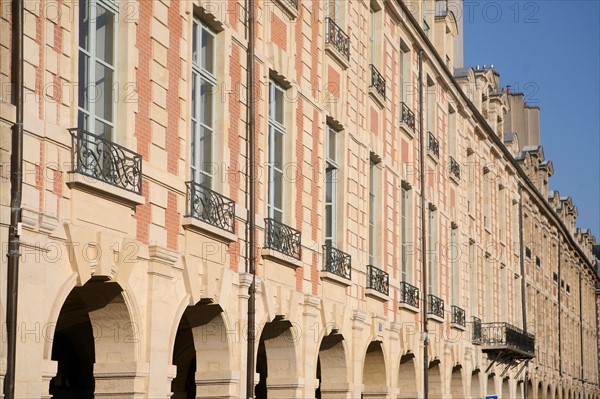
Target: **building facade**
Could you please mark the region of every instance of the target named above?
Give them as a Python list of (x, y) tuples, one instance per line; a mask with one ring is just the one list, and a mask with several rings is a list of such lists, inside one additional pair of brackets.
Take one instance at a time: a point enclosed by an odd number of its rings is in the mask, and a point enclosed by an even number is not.
[[(592, 262), (593, 235), (575, 228), (577, 210), (571, 199), (547, 188), (553, 164), (545, 159), (540, 140), (539, 109), (525, 104), (522, 94), (503, 89), (493, 67), (464, 68), (457, 43), (461, 26), (454, 7), (441, 1), (257, 0), (255, 10), (256, 163), (248, 165), (247, 3), (243, 1), (45, 0), (25, 3), (25, 113), (23, 199), (17, 338), (16, 397), (245, 398), (249, 291), (250, 285), (248, 219), (251, 211), (256, 218), (256, 398), (422, 398), (427, 385), (429, 398), (600, 398), (596, 274)], [(0, 42), (0, 156), (2, 172), (0, 234), (8, 237), (11, 126), (14, 122), (11, 1), (2, 0)], [(255, 209), (249, 209), (249, 184), (256, 184)], [(1, 374), (5, 375), (6, 340), (0, 348)], [(0, 296), (2, 320), (6, 317), (6, 286)], [(248, 167), (256, 167), (256, 181), (248, 180)]]

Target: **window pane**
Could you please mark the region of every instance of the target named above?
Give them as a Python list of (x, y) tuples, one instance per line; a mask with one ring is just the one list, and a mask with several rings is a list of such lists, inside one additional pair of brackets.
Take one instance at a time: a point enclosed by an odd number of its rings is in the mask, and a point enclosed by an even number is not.
[(273, 161), (276, 168), (281, 169), (283, 168), (283, 137), (284, 139), (283, 132), (278, 130), (274, 130), (274, 157)]
[(196, 153), (197, 149), (198, 134), (196, 130), (197, 128), (197, 123), (194, 121), (192, 121), (192, 125), (191, 146), (191, 163), (192, 167), (194, 167), (198, 165), (198, 157)]
[(281, 124), (284, 124), (284, 94), (282, 90), (276, 87), (275, 89), (275, 93), (274, 104), (273, 103), (274, 109), (274, 119)]
[(196, 63), (198, 62), (198, 52), (197, 45), (198, 39), (197, 41), (198, 29), (198, 24), (195, 20), (193, 24), (192, 43), (192, 61)]
[(214, 90), (214, 85), (202, 80), (201, 87), (201, 120), (205, 125), (213, 127), (213, 112)]
[(87, 0), (81, 0), (79, 7), (79, 47), (89, 51), (89, 4)]
[(333, 161), (335, 162), (336, 160), (336, 134), (335, 130), (329, 128), (328, 131), (329, 131), (328, 144), (328, 158)]
[(201, 67), (209, 72), (209, 73), (214, 74), (214, 36), (205, 29), (202, 29), (202, 55), (201, 53), (202, 61)]
[(90, 109), (88, 96), (89, 96), (88, 90), (89, 88), (89, 57), (80, 51), (79, 54), (78, 81), (78, 107), (88, 110)]
[(198, 116), (197, 107), (198, 103), (197, 102), (198, 93), (197, 92), (197, 86), (198, 74), (194, 73), (192, 75), (192, 94), (191, 98), (192, 102), (191, 104), (192, 110), (192, 118), (196, 120), (197, 120)]
[(112, 65), (114, 61), (113, 58), (114, 30), (114, 14), (101, 6), (96, 2), (93, 10), (96, 15), (96, 38), (95, 42), (96, 48), (96, 56), (100, 59)]
[(200, 166), (202, 170), (207, 171), (211, 171), (212, 155), (212, 133), (210, 130), (200, 127), (201, 133), (199, 144), (200, 146)]
[(333, 200), (333, 183), (334, 179), (335, 169), (328, 169), (326, 173), (326, 202), (330, 204)]
[(89, 97), (90, 101), (95, 102), (95, 110), (96, 116), (100, 117), (110, 122), (113, 122), (113, 71), (99, 63), (96, 61), (95, 80), (96, 78), (95, 87), (89, 89), (95, 90), (95, 94), (92, 90)]
[(113, 138), (112, 137), (112, 127), (96, 119), (95, 123), (95, 127), (94, 134), (101, 137), (109, 139)]
[(274, 205), (277, 209), (283, 209), (283, 171), (274, 170)]
[(328, 204), (325, 208), (325, 217), (326, 221), (325, 232), (325, 236), (329, 238), (332, 237), (332, 223), (333, 219), (332, 210), (332, 206)]
[(88, 116), (84, 113), (80, 111), (78, 113), (78, 127), (81, 129), (88, 130)]

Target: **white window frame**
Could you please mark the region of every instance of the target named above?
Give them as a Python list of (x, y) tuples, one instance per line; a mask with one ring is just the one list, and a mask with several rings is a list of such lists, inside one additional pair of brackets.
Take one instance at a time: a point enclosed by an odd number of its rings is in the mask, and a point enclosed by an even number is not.
[[(267, 209), (268, 217), (277, 221), (283, 223), (285, 216), (285, 211), (284, 206), (286, 199), (284, 183), (285, 146), (286, 130), (285, 126), (286, 122), (285, 101), (282, 100), (285, 96), (285, 89), (271, 79), (269, 86), (268, 138), (268, 194)], [(280, 209), (275, 206), (275, 194), (280, 189), (282, 200)], [(281, 151), (281, 164), (279, 168), (276, 166), (275, 162), (277, 151)], [(279, 106), (283, 107), (281, 114), (283, 119), (281, 122), (276, 120), (276, 113)], [(276, 148), (276, 142), (275, 138), (278, 133), (282, 135), (280, 143), (282, 148)], [(277, 104), (275, 95), (276, 91), (280, 91), (282, 95), (280, 98), (282, 99), (281, 104)]]
[(460, 306), (460, 265), (459, 258), (458, 235), (458, 228), (455, 224), (451, 224), (450, 233), (450, 259), (449, 259), (451, 274), (451, 282), (452, 304), (456, 306)]
[[(211, 109), (211, 125), (207, 124), (199, 119), (203, 114), (204, 106), (201, 91), (203, 82), (213, 85), (213, 94), (217, 83), (217, 77), (211, 72), (203, 67), (203, 60), (200, 58), (202, 54), (201, 47), (196, 50), (198, 57), (197, 61), (193, 57), (195, 44), (201, 46), (203, 33), (206, 33), (213, 38), (212, 59), (213, 63), (212, 70), (216, 72), (216, 33), (199, 19), (195, 17), (193, 21), (192, 36), (192, 89), (191, 114), (191, 128), (192, 134), (190, 150), (191, 152), (190, 173), (193, 181), (211, 189), (213, 188), (214, 181), (214, 172), (216, 168), (213, 167), (215, 150), (215, 129), (216, 101), (213, 95), (209, 96), (212, 102)], [(207, 162), (200, 162), (202, 155), (205, 151), (205, 134), (210, 134), (210, 150), (209, 148), (210, 160)]]
[[(113, 76), (113, 81), (110, 88), (110, 92), (112, 96), (109, 103), (112, 109), (112, 122), (97, 115), (97, 101), (87, 101), (87, 105), (84, 100), (79, 99), (78, 104), (78, 127), (85, 130), (90, 133), (100, 135), (96, 130), (96, 120), (110, 127), (111, 131), (110, 137), (101, 136), (114, 142), (116, 136), (117, 116), (117, 103), (114, 98), (115, 94), (115, 90), (118, 86), (118, 26), (119, 12), (117, 2), (109, 0), (82, 0), (78, 3), (80, 8), (86, 3), (88, 3), (87, 23), (88, 25), (88, 37), (87, 50), (82, 47), (81, 38), (81, 26), (86, 23), (85, 20), (79, 20), (79, 26), (78, 51), (78, 73), (81, 73), (81, 69), (87, 67), (88, 77), (87, 81), (79, 81), (78, 93), (81, 93), (81, 84), (87, 86), (88, 94), (91, 87), (95, 87), (95, 94), (98, 95), (96, 81), (96, 63), (98, 63), (112, 72)], [(113, 14), (113, 41), (112, 45), (113, 53), (113, 63), (112, 65), (96, 56), (96, 48), (97, 16), (91, 17), (89, 13), (93, 10), (97, 10), (100, 7)], [(83, 116), (87, 117), (87, 121), (83, 123)], [(84, 101), (84, 107), (80, 106), (81, 101)], [(87, 64), (82, 60), (87, 59)]]
[(408, 107), (408, 95), (407, 80), (410, 76), (410, 49), (406, 43), (401, 38), (399, 47), (400, 53), (400, 71), (399, 75), (400, 79), (400, 83), (401, 101), (405, 103)]
[(456, 127), (456, 111), (449, 105), (448, 112), (448, 152), (451, 157), (456, 160), (455, 149), (455, 145), (456, 137), (455, 139)]
[(369, 214), (368, 218), (369, 232), (369, 249), (368, 256), (369, 264), (374, 266), (378, 258), (377, 255), (377, 224), (378, 206), (377, 185), (378, 163), (371, 157), (369, 171)]
[(436, 226), (436, 210), (430, 206), (428, 210), (428, 275), (429, 293), (437, 296), (438, 288), (438, 276), (435, 269), (436, 261), (437, 244), (435, 239), (437, 231)]
[[(327, 210), (325, 213), (325, 225), (324, 227), (325, 243), (336, 247), (337, 243), (337, 235), (336, 233), (337, 225), (336, 221), (337, 217), (337, 188), (339, 168), (337, 160), (337, 152), (338, 134), (340, 133), (328, 124), (327, 126), (326, 139), (326, 177), (325, 200), (325, 204), (326, 210), (329, 206), (331, 220), (327, 220)], [(331, 201), (328, 201), (327, 196), (327, 191), (331, 189)], [(331, 236), (327, 235), (328, 227), (331, 231)], [(333, 143), (331, 143), (330, 137), (333, 135), (334, 137)], [(333, 144), (334, 149), (330, 148)]]
[(411, 224), (410, 211), (410, 189), (402, 184), (401, 189), (401, 201), (400, 224), (402, 245), (401, 248), (401, 269), (402, 281), (412, 283), (412, 266), (409, 252)]

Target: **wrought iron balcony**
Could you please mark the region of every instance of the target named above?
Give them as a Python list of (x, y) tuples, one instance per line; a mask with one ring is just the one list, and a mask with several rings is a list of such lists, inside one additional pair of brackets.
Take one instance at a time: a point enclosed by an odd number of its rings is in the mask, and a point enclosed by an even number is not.
[(427, 314), (432, 315), (443, 319), (444, 317), (444, 301), (436, 296), (429, 293), (428, 298), (428, 307)]
[(459, 326), (466, 327), (466, 319), (465, 310), (457, 306), (453, 305), (451, 307), (452, 314), (451, 312), (451, 323)]
[(414, 114), (406, 104), (406, 103), (402, 102), (401, 105), (402, 105), (401, 118), (401, 122), (404, 123), (414, 131), (415, 127), (415, 116)]
[(341, 277), (351, 280), (351, 256), (343, 251), (337, 249), (329, 244), (325, 244), (327, 245), (323, 245), (323, 270), (334, 274)]
[(380, 95), (385, 99), (386, 95), (386, 83), (382, 76), (373, 64), (370, 64), (371, 76), (371, 82), (370, 87), (371, 87), (375, 88), (376, 92)]
[(235, 226), (234, 220), (235, 216), (235, 202), (232, 200), (216, 192), (193, 181), (186, 182), (187, 194), (186, 217), (191, 217), (202, 221), (219, 228), (233, 233)]
[(428, 132), (428, 149), (436, 158), (439, 157), (439, 142), (431, 132)]
[(482, 324), (481, 319), (477, 318), (478, 317), (473, 317), (472, 326), (472, 340), (473, 344), (481, 345), (482, 341)]
[(137, 194), (141, 194), (142, 184), (142, 156), (105, 138), (78, 128), (68, 129), (72, 138), (72, 151), (71, 155), (72, 173), (79, 173)]
[(482, 324), (482, 352), (495, 352), (501, 357), (513, 359), (530, 359), (535, 357), (535, 339), (533, 335), (505, 322), (498, 322), (494, 323), (486, 323)]
[(298, 8), (298, 0), (282, 0), (288, 3), (293, 9), (297, 10)]
[(350, 56), (350, 38), (331, 18), (327, 17), (325, 19), (326, 26), (325, 39), (325, 44), (330, 44), (348, 60), (349, 60)]
[(400, 298), (399, 302), (406, 304), (415, 308), (419, 308), (419, 289), (416, 287), (406, 282), (400, 282)]
[(301, 232), (275, 220), (276, 219), (266, 218), (265, 221), (266, 247), (274, 250), (291, 257), (298, 259), (300, 259), (301, 241)]
[(460, 166), (458, 162), (451, 156), (449, 158), (449, 171), (451, 175), (455, 176), (457, 180), (460, 180)]
[(389, 293), (389, 274), (386, 272), (376, 267), (371, 265), (367, 265), (367, 288), (372, 289), (386, 295), (390, 294)]

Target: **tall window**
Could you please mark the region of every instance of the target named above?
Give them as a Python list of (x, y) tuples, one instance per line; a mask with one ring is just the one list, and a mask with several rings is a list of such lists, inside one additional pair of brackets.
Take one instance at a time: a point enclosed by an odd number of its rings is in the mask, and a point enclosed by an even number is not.
[(448, 127), (447, 125), (448, 130), (447, 134), (448, 138), (448, 151), (449, 155), (455, 158), (455, 120), (456, 115), (455, 111), (451, 106), (448, 109)]
[(435, 135), (434, 127), (435, 109), (434, 110), (435, 104), (435, 86), (432, 79), (429, 77), (427, 77), (426, 100), (426, 127), (428, 131)]
[(284, 195), (284, 176), (283, 172), (284, 158), (285, 120), (284, 97), (284, 89), (271, 80), (269, 87), (269, 112), (268, 151), (268, 217), (283, 223), (284, 209), (283, 211)]
[(79, 54), (78, 77), (78, 127), (110, 140), (114, 140), (115, 132), (116, 103), (113, 90), (116, 84), (117, 64), (117, 32), (118, 8), (115, 1), (107, 0), (81, 0), (79, 8)]
[(329, 125), (327, 126), (326, 147), (326, 185), (325, 192), (326, 196), (325, 201), (325, 244), (335, 246), (336, 244), (336, 226), (337, 204), (336, 198), (337, 194), (338, 165), (337, 160), (337, 132)]
[(435, 238), (436, 236), (436, 220), (435, 209), (430, 205), (428, 212), (428, 272), (428, 280), (429, 285), (428, 289), (430, 294), (437, 295), (437, 286), (438, 276), (435, 269), (436, 261), (437, 243)]
[(340, 12), (339, 5), (339, 0), (326, 0), (325, 7), (326, 5), (326, 16), (327, 16), (332, 19), (335, 23), (339, 23), (339, 16)]
[(191, 177), (193, 181), (212, 189), (214, 173), (214, 155), (215, 100), (214, 96), (216, 84), (215, 69), (215, 34), (198, 20), (194, 18), (192, 37), (192, 107), (191, 118), (192, 122), (191, 159)]
[(452, 304), (458, 306), (460, 305), (459, 294), (460, 296), (460, 271), (459, 252), (458, 241), (457, 237), (458, 229), (456, 225), (452, 223), (450, 234), (450, 258), (451, 282), (452, 300)]
[(378, 209), (377, 204), (376, 186), (377, 164), (374, 154), (371, 154), (369, 177), (369, 249), (369, 264), (375, 265), (376, 257), (376, 221)]
[(479, 275), (477, 259), (476, 252), (476, 247), (473, 239), (469, 239), (469, 255), (470, 277), (469, 275), (470, 283), (470, 300), (471, 298), (470, 306), (472, 315), (478, 317), (479, 313)]
[(505, 235), (507, 226), (506, 209), (506, 190), (503, 185), (499, 185), (498, 188), (498, 232), (500, 241), (505, 242)]
[(410, 191), (408, 187), (403, 185), (401, 188), (401, 221), (400, 225), (401, 229), (402, 245), (401, 261), (402, 281), (410, 282), (412, 280), (410, 260), (411, 244), (412, 239), (410, 231)]
[(401, 101), (407, 104), (408, 100), (408, 85), (410, 81), (410, 58), (409, 47), (401, 40), (400, 47), (400, 79)]
[(376, 48), (377, 42), (376, 38), (377, 30), (377, 25), (376, 21), (377, 17), (377, 11), (372, 6), (370, 9), (370, 19), (369, 23), (370, 27), (369, 32), (370, 59), (370, 63), (377, 66), (376, 59)]
[(507, 273), (506, 272), (506, 266), (501, 264), (498, 271), (499, 285), (498, 297), (499, 296), (498, 304), (499, 310), (499, 318), (503, 321), (507, 321), (507, 313), (506, 309), (508, 306), (508, 288), (506, 278)]
[(485, 283), (484, 287), (485, 303), (485, 310), (486, 322), (493, 322), (494, 312), (493, 308), (494, 288), (494, 277), (493, 275), (494, 271), (492, 267), (493, 263), (490, 258), (490, 254), (486, 254), (484, 261), (484, 269)]
[(422, 1), (422, 15), (423, 25), (423, 29), (426, 35), (429, 37), (430, 29), (429, 25), (427, 21), (428, 10), (427, 5), (427, 0)]
[(491, 228), (491, 203), (492, 201), (490, 187), (492, 178), (489, 169), (485, 166), (483, 170), (482, 189), (483, 217), (483, 224), (484, 228), (489, 229)]
[(513, 281), (514, 283), (513, 294), (514, 292), (514, 297), (513, 301), (514, 305), (513, 309), (514, 311), (514, 325), (518, 327), (523, 327), (522, 324), (521, 312), (522, 308), (521, 289), (521, 282), (520, 278), (515, 277)]

